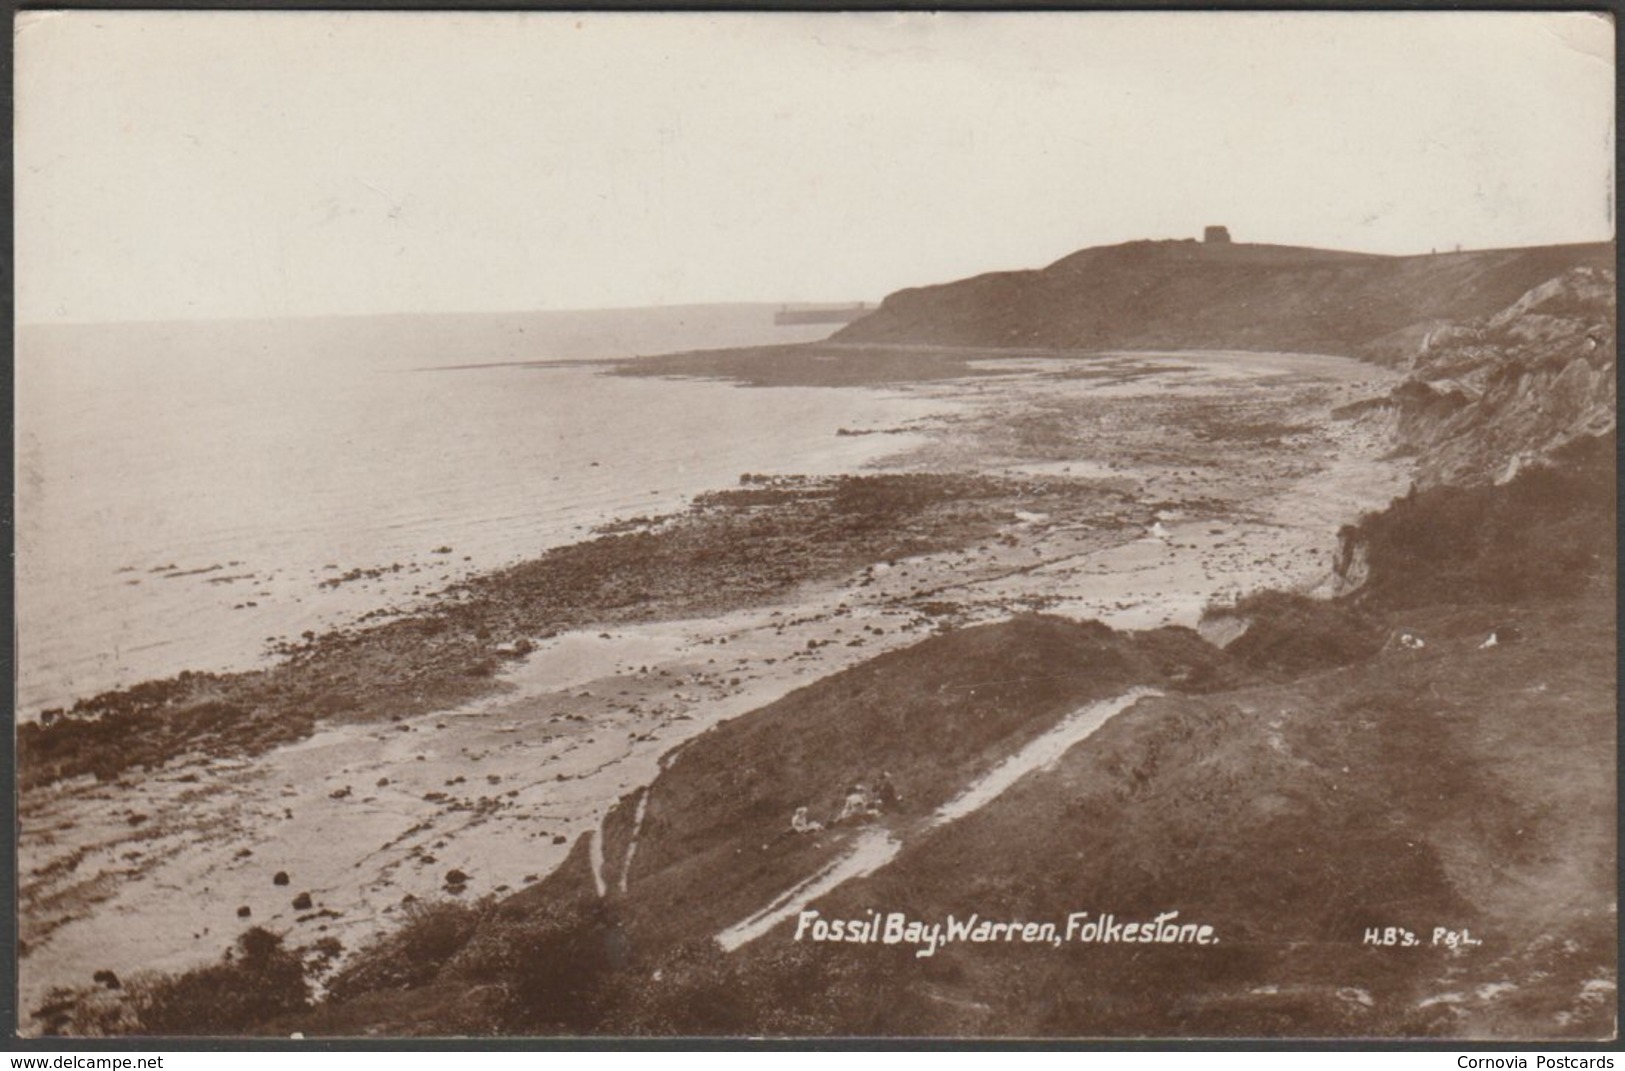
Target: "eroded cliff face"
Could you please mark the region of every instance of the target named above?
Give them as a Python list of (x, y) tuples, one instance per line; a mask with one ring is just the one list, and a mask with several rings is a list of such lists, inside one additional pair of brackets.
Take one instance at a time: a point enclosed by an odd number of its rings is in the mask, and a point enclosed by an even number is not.
[[(1569, 270), (1533, 288), (1501, 312), (1476, 322), (1438, 325), (1414, 342), (1409, 377), (1386, 398), (1346, 407), (1341, 418), (1390, 423), (1396, 448), (1417, 458), (1412, 494), (1340, 531), (1329, 592), (1403, 603), (1443, 585), (1494, 600), (1583, 589), (1594, 579), (1611, 585), (1617, 406), (1615, 273), (1585, 266)], [(1378, 572), (1387, 578), (1386, 591), (1370, 591), (1369, 580)]]
[(1579, 439), (1605, 434), (1616, 427), (1617, 401), (1615, 274), (1605, 269), (1575, 268), (1530, 290), (1505, 310), (1484, 320), (1438, 328), (1427, 335), (1413, 358), (1412, 373), (1390, 398), (1397, 421), (1397, 446), (1418, 456), (1417, 486), (1501, 484), (1532, 464), (1544, 464), (1557, 450)]

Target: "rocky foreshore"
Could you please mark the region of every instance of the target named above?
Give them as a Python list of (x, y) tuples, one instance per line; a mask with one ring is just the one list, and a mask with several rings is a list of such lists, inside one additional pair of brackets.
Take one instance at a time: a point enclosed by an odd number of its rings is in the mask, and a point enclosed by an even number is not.
[(214, 958), (239, 933), (270, 926), (311, 954), (365, 944), (415, 900), (505, 892), (545, 876), (624, 793), (657, 777), (662, 756), (698, 732), (833, 672), (947, 630), (1041, 609), (1133, 628), (1196, 623), (1206, 605), (1263, 587), (1308, 588), (1330, 571), (1336, 521), (1399, 490), (1405, 465), (1381, 459), (1381, 428), (1326, 419), (1333, 408), (1387, 389), (1381, 374), (1349, 362), (1213, 356), (1086, 358), (976, 357), (977, 376), (914, 387), (960, 404), (928, 430), (927, 444), (870, 473), (825, 479), (749, 475), (672, 516), (627, 518), (585, 541), (449, 588), (421, 613), (307, 636), (264, 671), (185, 675), (91, 698), (19, 732), (24, 1004), (37, 1008), (51, 986), (89, 983), (96, 971), (172, 970)]
[(191, 673), (98, 695), (19, 728), (19, 764), (24, 788), (88, 774), (106, 782), (133, 768), (148, 771), (195, 750), (213, 756), (249, 755), (308, 735), (319, 722), (397, 718), (452, 706), (500, 688), (499, 672), (552, 635), (576, 629), (718, 615), (760, 604), (806, 582), (822, 580), (870, 563), (910, 557), (990, 538), (1020, 509), (1137, 521), (1139, 512), (1125, 490), (1083, 480), (1023, 480), (951, 475), (901, 474), (813, 479), (756, 478), (745, 473), (738, 489), (703, 495), (686, 514), (627, 521), (588, 541), (558, 548), (531, 562), (472, 579), (443, 592), (432, 608), (382, 624), (339, 629), (282, 647), (282, 662), (265, 670), (227, 674)]

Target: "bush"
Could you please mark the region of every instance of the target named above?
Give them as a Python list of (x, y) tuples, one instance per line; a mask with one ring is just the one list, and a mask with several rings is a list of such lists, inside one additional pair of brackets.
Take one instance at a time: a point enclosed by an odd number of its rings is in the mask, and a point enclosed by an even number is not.
[(505, 911), (492, 913), (446, 969), (446, 976), (461, 982), (498, 987), (505, 995), (501, 1015), (503, 1032), (530, 1033), (582, 1033), (594, 1029), (600, 1021), (606, 985), (612, 972), (628, 966), (628, 949), (610, 908), (598, 899), (571, 904), (512, 906)]
[(1358, 662), (1378, 654), (1388, 634), (1384, 622), (1343, 601), (1325, 602), (1294, 594), (1270, 591), (1249, 596), (1236, 606), (1235, 613), (1252, 620), (1246, 632), (1225, 649), (1229, 654), (1254, 670), (1289, 677)]
[(369, 992), (418, 988), (432, 981), (443, 965), (465, 946), (483, 918), (490, 914), (491, 902), (487, 899), (470, 904), (450, 900), (433, 902), (414, 901), (406, 905), (405, 921), (399, 928), (361, 951), (327, 983), (329, 998), (339, 1003)]
[(48, 991), (42, 1004), (32, 1012), (31, 1017), (45, 1036), (102, 1037), (118, 1037), (140, 1032), (140, 1025), (126, 989), (110, 990), (99, 984), (88, 988), (55, 987)]
[[(141, 974), (125, 980), (117, 989), (107, 984), (112, 972), (97, 972), (100, 984), (82, 989), (59, 987), (48, 992), (45, 1002), (31, 1014), (45, 1034), (55, 1036), (228, 1036), (244, 1034), (273, 1019), (309, 1009), (311, 997), (304, 954), (284, 947), (282, 936), (257, 926), (244, 932), (219, 963), (174, 975)], [(322, 971), (339, 951), (338, 941), (327, 937), (313, 946), (311, 968)]]
[(1612, 590), (1617, 570), (1615, 436), (1610, 435), (1579, 441), (1553, 455), (1551, 466), (1526, 469), (1506, 485), (1466, 488), (1442, 487), (1416, 492), (1363, 519), (1355, 536), (1367, 546), (1371, 580), (1353, 596), (1357, 602), (1387, 609), (1404, 609), (1433, 602), (1517, 602), (1535, 598), (1572, 597), (1594, 586)]
[(134, 1033), (167, 1036), (216, 1036), (241, 1034), (272, 1018), (304, 1010), (309, 1006), (310, 992), (301, 955), (284, 948), (282, 936), (256, 926), (244, 932), (222, 963), (145, 983), (135, 990), (132, 999), (137, 1025)]

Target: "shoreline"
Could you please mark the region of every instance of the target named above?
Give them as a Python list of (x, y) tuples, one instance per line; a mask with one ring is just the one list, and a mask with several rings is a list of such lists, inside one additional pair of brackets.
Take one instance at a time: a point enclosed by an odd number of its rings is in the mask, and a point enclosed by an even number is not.
[[(1038, 609), (1130, 627), (1189, 624), (1227, 587), (1307, 586), (1327, 570), (1336, 529), (1306, 505), (1324, 499), (1318, 476), (1340, 464), (1372, 479), (1352, 497), (1370, 499), (1404, 467), (1375, 458), (1381, 435), (1347, 422), (1288, 434), (1278, 457), (1255, 458), (1258, 434), (1280, 434), (1254, 417), (1282, 408), (1275, 396), (1239, 403), (1223, 374), (1169, 397), (1167, 376), (1189, 383), (1192, 373), (1152, 371), (1118, 380), (1141, 400), (1113, 422), (1095, 381), (1038, 373), (918, 386), (977, 403), (931, 429), (928, 442), (871, 476), (754, 481), (700, 498), (685, 514), (632, 520), (610, 532), (455, 586), (427, 613), (363, 630), (339, 630), (288, 650), (282, 665), (243, 675), (193, 675), (174, 688), (150, 683), (87, 706), (127, 723), (205, 708), (187, 758), (142, 774), (114, 769), (98, 784), (81, 761), (72, 780), (24, 782), (23, 843), (24, 1011), (52, 984), (83, 983), (93, 969), (173, 969), (211, 958), (247, 924), (289, 927), (300, 941), (339, 935), (348, 949), (378, 932), (406, 897), (449, 895), (441, 875), (464, 870), (470, 895), (516, 888), (546, 874), (620, 796), (655, 776), (662, 755), (696, 733), (837, 670), (945, 629)], [(1328, 411), (1348, 392), (1281, 383), (1297, 407)], [(1170, 452), (1163, 440), (1179, 407), (1209, 434)], [(1195, 470), (1169, 463), (1197, 443), (1203, 454)], [(314, 893), (306, 918), (286, 906), (299, 891)], [(280, 842), (305, 854), (276, 862), (265, 847)], [(1059, 410), (1026, 411), (1062, 386)], [(127, 915), (153, 922), (133, 945)], [(269, 880), (277, 868), (295, 875), (286, 889)], [(1111, 449), (1081, 450), (1080, 433)]]
[[(232, 420), (255, 430), (254, 443), (287, 439), (295, 457), (277, 465), (279, 491), (273, 495), (250, 460), (156, 447), (132, 459), (123, 484), (107, 478), (120, 461), (46, 437), (19, 461), (58, 492), (47, 506), (35, 484), (23, 501), (37, 516), (19, 536), (20, 700), (25, 719), (97, 694), (191, 671), (234, 672), (269, 665), (266, 644), (356, 623), (365, 614), (416, 610), (434, 593), (462, 579), (535, 558), (548, 548), (589, 538), (596, 526), (635, 514), (681, 512), (696, 495), (733, 484), (742, 470), (823, 475), (857, 471), (912, 439), (836, 437), (838, 427), (894, 428), (928, 416), (932, 405), (893, 392), (780, 391), (766, 397), (713, 382), (676, 383), (613, 377), (573, 368), (472, 374), (459, 380), (338, 365), (310, 386), (321, 399), (318, 410), (291, 423), (278, 421), (305, 377), (264, 371), (266, 401), (242, 408), (230, 386), (210, 381), (199, 403), (212, 427)], [(430, 403), (454, 420), (442, 434), (421, 440), (409, 418), (397, 416), (369, 440), (353, 405), (358, 401), (407, 413)], [(208, 487), (209, 496), (189, 495), (185, 508), (141, 515), (176, 486)], [(118, 379), (82, 386), (103, 404), (131, 395), (134, 385)], [(154, 371), (173, 396), (189, 390), (183, 363)], [(748, 433), (766, 412), (775, 434), (758, 447)], [(96, 527), (129, 510), (146, 519), (131, 525)], [(639, 414), (640, 435), (619, 433), (627, 414)], [(80, 465), (101, 475), (64, 487)]]

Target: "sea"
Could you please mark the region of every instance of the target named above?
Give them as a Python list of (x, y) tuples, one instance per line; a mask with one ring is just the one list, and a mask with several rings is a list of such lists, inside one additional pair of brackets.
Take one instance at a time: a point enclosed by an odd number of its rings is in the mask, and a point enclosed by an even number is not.
[(913, 435), (837, 435), (837, 431), (894, 429), (926, 416), (934, 403), (899, 390), (741, 387), (723, 381), (616, 376), (586, 362), (673, 351), (814, 340), (829, 334), (829, 325), (775, 326), (772, 305), (721, 305), (580, 312), (354, 317), (282, 320), (20, 326), (15, 359), (16, 711), (23, 720), (98, 692), (187, 671), (222, 671), (263, 665), (278, 642), (358, 621), (371, 611), (406, 612), (458, 580), (587, 537), (608, 521), (680, 511), (699, 492), (737, 485), (740, 475), (851, 472), (910, 447)]

